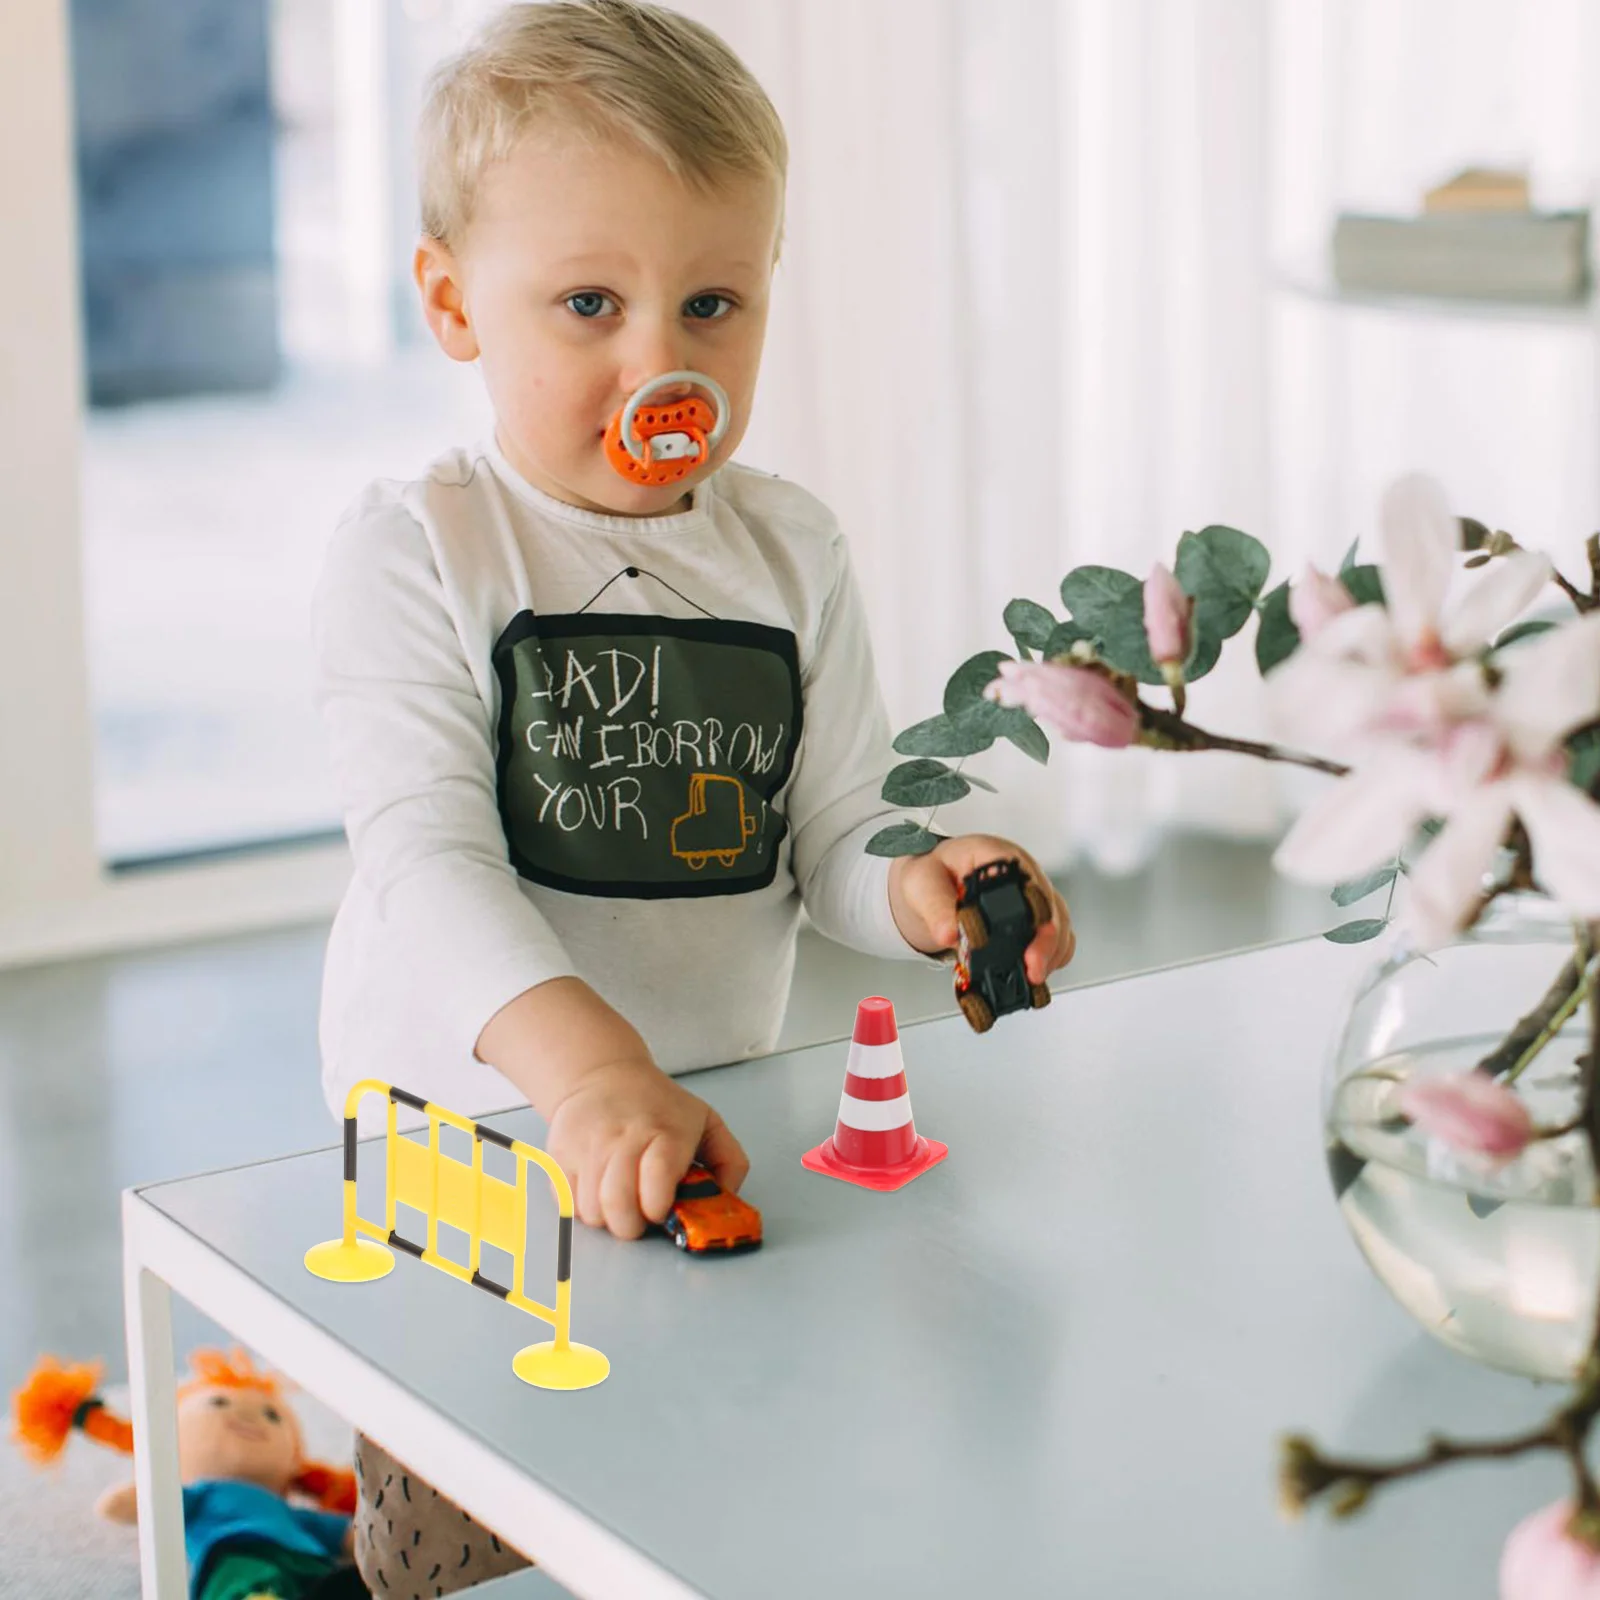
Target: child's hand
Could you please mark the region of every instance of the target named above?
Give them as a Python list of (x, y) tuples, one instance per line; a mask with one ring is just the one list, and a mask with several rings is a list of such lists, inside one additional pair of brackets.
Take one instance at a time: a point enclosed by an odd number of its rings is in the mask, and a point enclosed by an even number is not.
[(1054, 911), (1051, 920), (1038, 929), (1025, 954), (1024, 963), (1029, 982), (1041, 983), (1072, 959), (1076, 943), (1067, 904), (1029, 854), (1008, 841), (991, 836), (971, 835), (944, 840), (926, 855), (897, 858), (892, 864), (889, 881), (890, 907), (902, 935), (913, 948), (932, 955), (953, 947), (957, 939), (956, 902), (962, 880), (977, 867), (996, 860), (1018, 858), (1029, 878), (1049, 895)]
[(748, 1158), (717, 1112), (645, 1058), (628, 1059), (589, 1068), (554, 1108), (548, 1120), (548, 1151), (572, 1178), (577, 1214), (585, 1224), (605, 1227), (619, 1238), (631, 1239), (664, 1220), (687, 1168), (698, 1158), (726, 1190), (737, 1191), (749, 1170)]

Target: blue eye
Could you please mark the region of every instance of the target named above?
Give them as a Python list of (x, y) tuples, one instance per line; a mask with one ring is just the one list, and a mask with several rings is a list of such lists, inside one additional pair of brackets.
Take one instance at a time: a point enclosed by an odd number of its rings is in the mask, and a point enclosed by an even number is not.
[(696, 296), (685, 302), (684, 311), (687, 316), (696, 320), (717, 320), (733, 309), (733, 302), (726, 296), (716, 293), (708, 292)]
[(569, 309), (582, 318), (592, 319), (603, 315), (608, 306), (615, 310), (615, 304), (609, 296), (597, 291), (582, 291), (568, 296), (564, 302)]

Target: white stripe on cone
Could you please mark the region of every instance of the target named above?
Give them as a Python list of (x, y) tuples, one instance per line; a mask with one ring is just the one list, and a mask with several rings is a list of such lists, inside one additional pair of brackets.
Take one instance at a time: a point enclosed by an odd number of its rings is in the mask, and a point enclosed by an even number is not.
[(852, 1042), (847, 1065), (847, 1073), (862, 1078), (886, 1078), (894, 1076), (903, 1070), (903, 1060), (898, 1039), (889, 1043), (878, 1045), (868, 1045)]
[(838, 1121), (847, 1127), (866, 1132), (885, 1132), (895, 1130), (913, 1121), (909, 1094), (883, 1101), (865, 1101), (846, 1094), (841, 1096)]

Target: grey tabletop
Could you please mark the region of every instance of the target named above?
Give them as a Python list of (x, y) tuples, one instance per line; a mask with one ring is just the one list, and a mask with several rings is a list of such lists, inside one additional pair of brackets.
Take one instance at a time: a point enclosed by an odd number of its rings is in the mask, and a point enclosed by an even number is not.
[[(1334, 1207), (1321, 1161), (1320, 1063), (1360, 954), (1312, 941), (1075, 991), (978, 1039), (956, 1017), (906, 1029), (902, 1041), (918, 1130), (949, 1143), (949, 1159), (898, 1193), (874, 1194), (801, 1169), (800, 1154), (833, 1130), (847, 1047), (823, 1046), (693, 1077), (753, 1157), (746, 1193), (764, 1212), (766, 1247), (722, 1261), (685, 1258), (662, 1237), (628, 1245), (580, 1228), (573, 1260), (573, 1336), (610, 1356), (611, 1377), (587, 1393), (538, 1393), (513, 1378), (509, 1356), (543, 1326), (413, 1260), (360, 1288), (319, 1282), (301, 1265), (305, 1247), (337, 1232), (341, 1158), (333, 1149), (148, 1188), (144, 1197), (297, 1309), (658, 1565), (714, 1600), (1036, 1595), (1221, 1597), (1494, 1595), (1498, 1547), (1514, 1522), (1564, 1489), (1554, 1460), (1460, 1467), (1390, 1491), (1350, 1523), (1280, 1521), (1273, 1486), (1276, 1435), (1292, 1427), (1354, 1454), (1411, 1450), (1428, 1430), (1492, 1432), (1543, 1416), (1557, 1392), (1479, 1369), (1421, 1334), (1366, 1270)], [(492, 1120), (536, 1143), (541, 1125), (526, 1110)], [(530, 1291), (536, 1295), (554, 1224), (530, 1248)]]

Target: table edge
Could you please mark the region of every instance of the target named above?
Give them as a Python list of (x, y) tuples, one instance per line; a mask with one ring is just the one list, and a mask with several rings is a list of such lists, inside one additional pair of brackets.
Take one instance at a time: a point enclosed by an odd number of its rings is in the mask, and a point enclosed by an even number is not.
[(438, 1460), (445, 1470), (428, 1472), (429, 1482), (490, 1529), (521, 1548), (526, 1542), (527, 1515), (537, 1528), (540, 1569), (575, 1593), (632, 1600), (702, 1600), (701, 1592), (661, 1566), (612, 1528), (592, 1520), (540, 1480), (524, 1474), (479, 1434), (445, 1414), (304, 1313), (134, 1189), (123, 1190), (123, 1246), (130, 1259), (251, 1346), (276, 1369), (401, 1460)]

